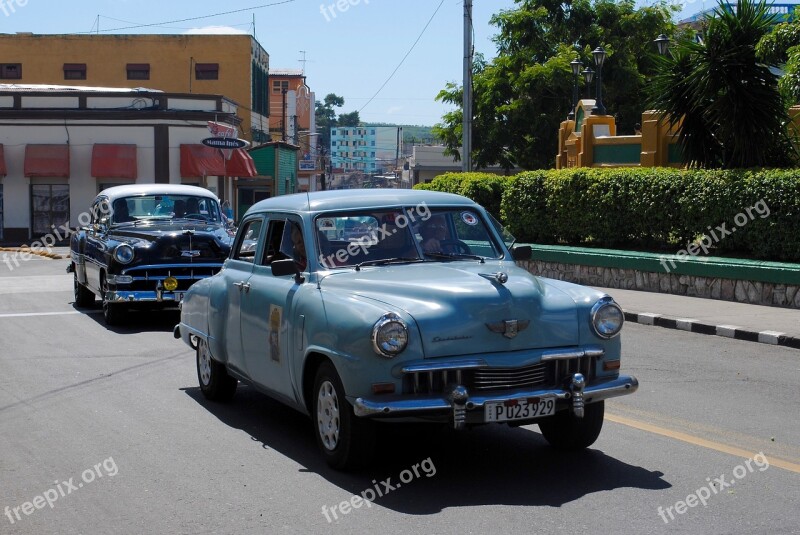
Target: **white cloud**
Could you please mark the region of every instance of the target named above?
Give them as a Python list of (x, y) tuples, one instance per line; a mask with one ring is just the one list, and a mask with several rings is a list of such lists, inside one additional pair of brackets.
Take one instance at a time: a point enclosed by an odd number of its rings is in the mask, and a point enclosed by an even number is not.
[(200, 28), (193, 28), (183, 33), (188, 34), (219, 34), (223, 35), (228, 34), (248, 34), (248, 32), (243, 30), (227, 26), (207, 26)]

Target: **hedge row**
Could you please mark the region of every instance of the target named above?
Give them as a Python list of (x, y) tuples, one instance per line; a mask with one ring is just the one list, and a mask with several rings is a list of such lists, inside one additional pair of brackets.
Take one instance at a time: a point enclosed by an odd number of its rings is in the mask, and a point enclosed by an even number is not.
[(710, 254), (726, 253), (762, 259), (800, 262), (800, 170), (685, 170), (666, 168), (617, 168), (611, 169), (577, 168), (578, 169), (530, 171), (509, 177), (480, 173), (447, 173), (417, 188), (457, 193), (471, 198), (497, 216), (520, 241), (544, 244), (561, 244), (619, 248), (641, 248), (674, 252), (705, 236), (712, 245)]

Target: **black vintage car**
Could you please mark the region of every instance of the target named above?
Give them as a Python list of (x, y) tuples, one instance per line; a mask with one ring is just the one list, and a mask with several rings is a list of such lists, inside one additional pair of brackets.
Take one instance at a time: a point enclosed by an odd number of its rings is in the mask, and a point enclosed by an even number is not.
[(74, 273), (75, 305), (81, 307), (93, 306), (96, 294), (102, 299), (105, 322), (112, 326), (124, 323), (127, 311), (133, 307), (177, 307), (186, 291), (194, 282), (218, 273), (229, 253), (234, 233), (221, 212), (218, 198), (208, 190), (195, 186), (160, 184), (142, 184), (114, 187), (104, 190), (95, 199), (89, 212), (90, 224), (74, 233), (71, 239), (71, 262), (67, 270)]

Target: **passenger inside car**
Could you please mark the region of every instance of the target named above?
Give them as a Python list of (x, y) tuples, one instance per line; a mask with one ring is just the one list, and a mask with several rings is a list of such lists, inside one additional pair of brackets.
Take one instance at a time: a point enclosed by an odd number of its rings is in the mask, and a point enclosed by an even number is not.
[(115, 200), (113, 204), (113, 213), (114, 211), (113, 220), (116, 223), (121, 223), (134, 221), (134, 218), (130, 216), (128, 207), (126, 199), (122, 198)]

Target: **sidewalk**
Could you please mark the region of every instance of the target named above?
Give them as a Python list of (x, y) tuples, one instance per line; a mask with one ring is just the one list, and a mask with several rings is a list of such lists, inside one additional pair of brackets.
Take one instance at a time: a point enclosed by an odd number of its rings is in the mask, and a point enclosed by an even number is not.
[(622, 306), (627, 321), (738, 339), (784, 346), (800, 349), (800, 310), (747, 304), (727, 301), (639, 291), (597, 287), (598, 290), (608, 293)]

